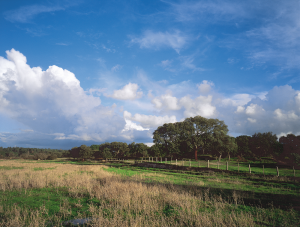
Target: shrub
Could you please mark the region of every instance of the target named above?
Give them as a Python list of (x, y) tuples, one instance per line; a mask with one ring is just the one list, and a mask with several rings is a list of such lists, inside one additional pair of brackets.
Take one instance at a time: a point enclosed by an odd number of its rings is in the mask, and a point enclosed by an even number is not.
[(57, 159), (57, 155), (55, 154), (51, 154), (50, 157), (49, 155), (47, 159), (49, 160), (53, 160)]
[(25, 153), (24, 153), (20, 155), (20, 158), (24, 159), (28, 159), (29, 158), (29, 154)]
[(38, 153), (34, 155), (34, 159), (37, 160), (46, 160), (48, 158), (48, 154), (44, 153)]

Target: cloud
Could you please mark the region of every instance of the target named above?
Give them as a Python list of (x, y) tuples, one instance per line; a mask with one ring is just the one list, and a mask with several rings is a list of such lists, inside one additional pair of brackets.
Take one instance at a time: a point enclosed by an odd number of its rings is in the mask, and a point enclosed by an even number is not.
[(149, 147), (153, 146), (155, 144), (153, 143), (145, 143), (145, 145), (147, 145)]
[(171, 66), (172, 62), (172, 59), (171, 61), (169, 60), (164, 60), (162, 61), (161, 62), (161, 66), (165, 68)]
[(115, 49), (111, 49), (107, 47), (104, 45), (102, 45), (102, 48), (105, 50), (109, 53), (111, 52), (114, 53), (117, 51)]
[[(284, 85), (286, 86), (275, 87), (266, 94), (266, 99), (263, 100), (257, 97), (252, 99), (250, 102), (245, 105), (237, 107), (235, 112), (233, 116), (230, 117), (235, 120), (230, 125), (231, 130), (240, 133), (251, 135), (257, 132), (266, 132), (271, 131), (278, 135), (289, 133), (299, 134), (300, 132), (299, 127), (300, 129), (300, 91), (294, 90), (290, 85)], [(225, 122), (227, 118), (229, 121), (229, 116), (224, 116)], [(228, 114), (232, 114), (229, 109), (228, 110)]]
[(99, 89), (95, 88), (91, 88), (86, 92), (89, 93), (91, 95), (95, 94), (95, 95), (99, 96), (107, 90), (105, 88)]
[(201, 84), (197, 86), (199, 87), (198, 88), (200, 93), (205, 93), (203, 94), (210, 92), (211, 89), (214, 85), (215, 84), (206, 80), (203, 80)]
[[(205, 116), (206, 117), (210, 117), (215, 116), (216, 112), (216, 108), (213, 103), (213, 96), (211, 95), (205, 96), (201, 95), (197, 97), (197, 91), (195, 85), (190, 84), (187, 80), (178, 84), (175, 84), (168, 86), (166, 94), (163, 94), (159, 96), (152, 98), (151, 102), (155, 108), (163, 112), (164, 113), (170, 111), (176, 112), (185, 117), (193, 117), (197, 115)], [(205, 94), (209, 92), (214, 84), (205, 80), (201, 84), (197, 86), (201, 94)], [(192, 98), (191, 95), (196, 96), (195, 98)], [(172, 93), (178, 94), (173, 96)], [(182, 95), (184, 97), (177, 97)], [(185, 95), (188, 93), (190, 95)]]
[(130, 83), (126, 85), (121, 89), (119, 90), (114, 90), (113, 94), (111, 95), (107, 95), (105, 96), (120, 100), (132, 100), (137, 99), (142, 97), (143, 93), (142, 91), (137, 91), (138, 89), (139, 88), (137, 84), (133, 83)]
[(216, 111), (216, 107), (212, 105), (212, 96), (210, 95), (208, 96), (200, 96), (194, 99), (192, 99), (188, 96), (186, 96), (180, 99), (180, 104), (185, 108), (184, 115), (186, 118), (191, 117), (193, 117), (199, 115), (205, 117), (210, 118), (214, 116)]
[[(131, 130), (135, 130), (140, 131), (149, 130), (149, 128), (144, 128), (140, 125), (138, 125), (130, 120), (126, 119), (125, 120), (126, 124), (123, 130), (121, 131), (123, 132)], [(125, 115), (126, 110), (124, 113)]]
[(113, 72), (119, 71), (122, 67), (122, 66), (118, 64), (114, 66), (111, 68), (112, 73)]
[[(213, 82), (202, 81), (202, 83), (194, 88), (189, 83), (181, 83), (181, 86), (175, 84), (166, 86), (167, 93), (151, 98), (151, 102), (161, 116), (170, 110), (175, 117), (182, 120), (188, 117), (193, 117), (199, 115), (208, 118), (217, 118), (225, 121), (229, 128), (231, 133), (240, 134), (252, 135), (256, 132), (266, 132), (271, 131), (279, 135), (289, 133), (300, 134), (300, 91), (294, 90), (291, 86), (287, 85), (278, 87), (276, 86), (272, 89), (268, 91), (259, 92), (236, 94), (224, 96), (214, 90)], [(179, 87), (186, 91), (191, 95), (180, 96), (181, 93), (178, 93)], [(193, 90), (197, 91), (197, 87), (201, 91), (201, 95), (197, 95)]]
[(52, 134), (57, 133), (65, 134), (55, 139), (65, 139), (86, 140), (103, 141), (112, 137), (122, 136), (119, 134), (125, 125), (125, 120), (115, 112), (114, 107), (108, 107), (102, 106), (100, 98), (89, 95), (81, 88), (79, 81), (72, 72), (53, 65), (44, 71), (39, 67), (30, 67), (27, 63), (26, 57), (21, 53), (13, 49), (7, 52), (7, 59), (0, 57), (0, 113), (5, 115), (16, 121), (20, 122), (36, 133)]
[[(215, 33), (219, 41), (219, 45), (235, 49), (241, 50), (251, 66), (264, 66), (268, 63), (277, 67), (276, 72), (286, 70), (295, 69), (299, 69), (300, 65), (300, 21), (300, 4), (290, 1), (274, 1), (268, 0), (263, 2), (258, 0), (248, 1), (209, 1), (202, 0), (198, 1), (193, 1), (165, 2), (169, 7), (163, 17), (174, 18), (186, 25), (191, 26), (192, 22), (196, 26), (206, 27), (214, 25), (219, 26), (220, 24), (232, 27), (236, 32), (231, 33), (227, 28), (225, 32), (228, 38), (222, 39), (224, 32), (220, 33)], [(229, 64), (236, 64), (242, 60), (231, 57), (227, 60)], [(294, 83), (299, 81), (299, 78), (290, 80)], [(253, 25), (249, 28), (249, 24)]]
[(205, 69), (204, 68), (196, 67), (194, 63), (193, 65), (194, 59), (194, 57), (192, 56), (182, 56), (184, 57), (180, 57), (182, 67), (185, 68), (187, 68), (193, 70), (193, 72), (196, 71), (205, 71)]
[(167, 32), (163, 33), (164, 32), (154, 32), (150, 30), (146, 30), (141, 38), (133, 38), (131, 39), (131, 43), (136, 43), (140, 45), (140, 48), (148, 48), (157, 49), (155, 50), (165, 47), (170, 47), (174, 49), (178, 54), (182, 48), (186, 45), (188, 39), (187, 36), (182, 35), (182, 34), (179, 30), (175, 30), (175, 31), (171, 33)]
[(135, 121), (140, 123), (141, 127), (146, 128), (155, 128), (164, 124), (165, 123), (174, 123), (178, 120), (176, 120), (176, 116), (170, 116), (170, 117), (166, 115), (164, 116), (158, 116), (139, 114), (135, 114), (133, 117), (132, 114), (130, 112), (126, 111), (124, 111), (124, 118), (127, 120)]
[(173, 60), (164, 60), (159, 64), (158, 65), (160, 66), (165, 70), (172, 72), (176, 72), (176, 69), (173, 68), (172, 65)]
[(68, 43), (56, 43), (56, 45), (67, 46), (71, 45)]
[(239, 62), (239, 59), (232, 58), (228, 58), (227, 61), (229, 64), (235, 64)]
[[(263, 2), (259, 1), (243, 2), (241, 1), (237, 3), (242, 10), (248, 12), (243, 16), (244, 20), (240, 22), (243, 27), (245, 22), (248, 23), (253, 20), (257, 21), (257, 25), (250, 28), (250, 29), (238, 34), (229, 35), (227, 43), (231, 43), (230, 48), (238, 49), (243, 49), (245, 54), (254, 66), (264, 66), (266, 63), (274, 65), (280, 69), (276, 71), (282, 72), (284, 70), (299, 69), (300, 53), (300, 16), (299, 12), (300, 8), (300, 4), (290, 1), (281, 2), (283, 1), (265, 1)], [(236, 63), (235, 59), (229, 58), (228, 62), (233, 64)]]
[(171, 6), (171, 10), (170, 14), (176, 18), (176, 20), (183, 22), (199, 21), (199, 20), (207, 22), (229, 21), (235, 18), (244, 17), (248, 14), (246, 10), (241, 3), (234, 2), (230, 1), (217, 1), (213, 2), (209, 1), (187, 1), (189, 2), (171, 3), (167, 2)]
[(178, 72), (187, 70), (192, 70), (192, 72), (199, 71), (199, 72), (206, 71), (208, 70), (200, 67), (197, 67), (194, 63), (194, 56), (192, 55), (190, 56), (180, 56), (177, 58), (175, 63), (173, 63), (173, 60), (165, 60), (161, 61), (158, 65), (162, 67), (163, 69), (174, 73), (178, 73)]
[(264, 97), (260, 92), (258, 95), (245, 94), (245, 93), (243, 94), (235, 94), (228, 98), (226, 98), (222, 99), (222, 104), (226, 106), (227, 105), (237, 106), (241, 106), (246, 104), (252, 100), (254, 98), (258, 97), (262, 99), (263, 101)]
[(165, 94), (155, 98), (151, 101), (154, 106), (159, 109), (170, 110), (178, 110), (182, 107), (179, 104), (179, 100), (175, 97), (170, 94)]
[(36, 5), (33, 5), (29, 6), (24, 6), (19, 8), (19, 9), (7, 11), (4, 14), (4, 18), (9, 21), (12, 22), (27, 23), (31, 21), (35, 16), (42, 13), (51, 12), (57, 11), (64, 10), (64, 7), (58, 6), (54, 6)]

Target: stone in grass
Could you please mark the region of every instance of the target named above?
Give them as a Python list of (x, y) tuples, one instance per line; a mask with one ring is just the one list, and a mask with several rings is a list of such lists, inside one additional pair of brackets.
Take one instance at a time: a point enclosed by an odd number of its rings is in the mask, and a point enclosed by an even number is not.
[(83, 219), (75, 219), (67, 221), (62, 224), (65, 226), (76, 226), (83, 225), (95, 219), (96, 218), (85, 218)]

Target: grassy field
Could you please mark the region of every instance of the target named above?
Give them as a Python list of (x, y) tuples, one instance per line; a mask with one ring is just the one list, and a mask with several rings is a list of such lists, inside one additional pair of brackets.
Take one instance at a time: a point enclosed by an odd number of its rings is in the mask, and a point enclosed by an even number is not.
[[(67, 160), (50, 161), (1, 160), (0, 165), (0, 226), (72, 226), (66, 222), (73, 219), (93, 218), (84, 226), (299, 226), (300, 220), (300, 183), (294, 180), (290, 180), (284, 176), (277, 177), (272, 168), (265, 168), (266, 177), (260, 177), (254, 174), (248, 176), (208, 171), (197, 172), (168, 170), (139, 167), (124, 163), (98, 163), (66, 161)], [(239, 167), (247, 169), (247, 165)]]

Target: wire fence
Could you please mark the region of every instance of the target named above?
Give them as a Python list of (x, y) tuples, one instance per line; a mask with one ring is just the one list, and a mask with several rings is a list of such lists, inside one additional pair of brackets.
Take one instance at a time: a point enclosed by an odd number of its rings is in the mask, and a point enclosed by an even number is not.
[(220, 169), (221, 170), (235, 171), (239, 173), (244, 173), (257, 174), (270, 175), (285, 176), (289, 176), (300, 177), (299, 170), (297, 173), (295, 168), (280, 168), (272, 164), (263, 164), (251, 163), (253, 164), (247, 163), (241, 163), (234, 161), (220, 161), (214, 160), (210, 161), (210, 160), (204, 161), (206, 160), (193, 161), (190, 159), (183, 159), (181, 160), (169, 158), (155, 157), (150, 157), (146, 158), (142, 158), (141, 160), (137, 160), (113, 159), (106, 159), (106, 161), (123, 161), (128, 163), (145, 162), (155, 163), (168, 164), (179, 166), (189, 167), (208, 168)]

